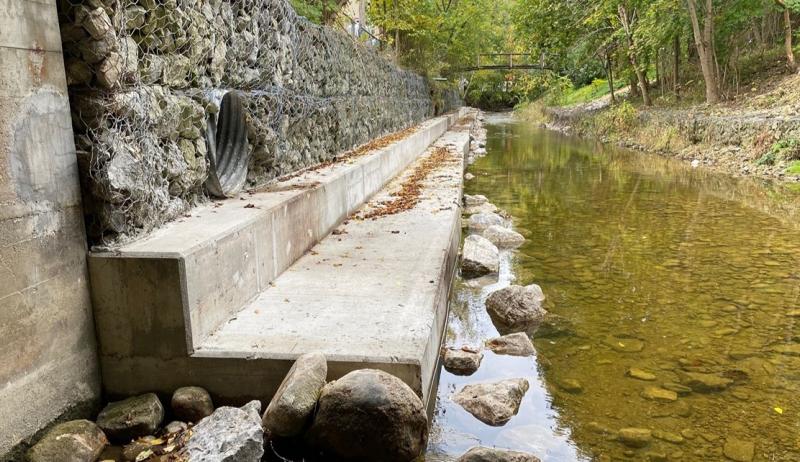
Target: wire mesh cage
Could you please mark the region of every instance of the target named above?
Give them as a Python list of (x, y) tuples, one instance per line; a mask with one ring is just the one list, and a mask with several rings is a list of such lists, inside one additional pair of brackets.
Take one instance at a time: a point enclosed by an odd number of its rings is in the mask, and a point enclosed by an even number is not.
[(277, 177), (325, 160), (378, 136), (410, 126), (430, 116), (434, 110), (426, 79), (396, 66), (371, 48), (361, 45), (342, 32), (314, 24), (297, 15), (286, 0), (58, 0), (66, 69), (87, 209), (90, 235), (95, 241), (105, 238), (124, 240), (180, 216), (207, 195), (204, 186), (209, 176), (207, 120), (217, 118), (223, 94), (235, 90), (243, 108), (247, 140), (247, 184), (260, 185)]

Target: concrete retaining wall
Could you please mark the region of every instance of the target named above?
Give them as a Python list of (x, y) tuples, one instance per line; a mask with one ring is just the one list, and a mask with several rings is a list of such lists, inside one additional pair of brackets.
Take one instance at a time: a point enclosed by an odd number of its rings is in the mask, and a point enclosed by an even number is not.
[(81, 210), (78, 176), (55, 0), (0, 0), (0, 340), (0, 460), (19, 460), (10, 451), (52, 421), (62, 416), (89, 412), (99, 396), (99, 382), (85, 258), (86, 241)]

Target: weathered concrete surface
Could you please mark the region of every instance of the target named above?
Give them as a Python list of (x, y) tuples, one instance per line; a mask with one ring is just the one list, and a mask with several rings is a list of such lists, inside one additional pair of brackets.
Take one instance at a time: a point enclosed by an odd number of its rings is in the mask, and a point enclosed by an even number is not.
[(8, 453), (58, 417), (91, 405), (100, 395), (94, 337), (86, 273), (85, 244), (77, 169), (55, 3), (20, 0), (0, 0), (0, 177), (0, 336), (3, 340), (0, 358), (0, 460), (19, 456)]
[[(329, 167), (297, 177), (292, 184), (314, 184), (310, 189), (261, 193), (205, 210), (115, 254), (93, 255), (90, 262), (106, 389), (113, 394), (129, 394), (144, 390), (167, 390), (190, 382), (207, 388), (221, 402), (256, 398), (267, 400), (274, 393), (295, 358), (306, 352), (320, 351), (328, 357), (329, 379), (335, 379), (357, 368), (378, 368), (397, 376), (427, 400), (432, 385), (446, 313), (446, 304), (460, 232), (459, 211), (464, 154), (468, 143), (468, 131), (462, 127), (442, 135), (435, 145), (452, 144), (452, 161), (430, 175), (418, 207), (406, 212), (365, 221), (351, 220), (311, 249), (317, 239), (358, 208), (357, 190), (379, 190), (384, 181), (408, 164), (399, 157), (414, 159), (435, 136), (415, 133), (422, 138), (355, 159), (352, 164)], [(401, 175), (373, 200), (386, 200), (405, 177)], [(291, 203), (309, 203), (293, 211)], [(203, 295), (220, 297), (212, 303)], [(330, 181), (343, 175), (346, 181)], [(283, 200), (277, 211), (274, 203)]]

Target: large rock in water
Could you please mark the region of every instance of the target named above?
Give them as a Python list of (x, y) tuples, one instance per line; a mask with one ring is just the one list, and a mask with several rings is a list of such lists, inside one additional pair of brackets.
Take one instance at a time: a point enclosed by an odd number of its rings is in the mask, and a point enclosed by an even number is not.
[(470, 235), (465, 239), (462, 254), (462, 267), (461, 272), (463, 277), (469, 279), (478, 277), (489, 274), (495, 273), (499, 271), (499, 251), (496, 246), (486, 239), (477, 235)]
[(518, 411), (522, 399), (529, 388), (529, 383), (525, 378), (501, 380), (497, 382), (466, 385), (463, 389), (454, 395), (453, 400), (479, 420), (491, 426), (501, 426), (508, 422)]
[(120, 401), (110, 403), (98, 414), (97, 424), (104, 432), (109, 439), (116, 442), (127, 442), (135, 438), (155, 433), (164, 418), (164, 409), (158, 397), (153, 393), (143, 394)]
[(96, 424), (87, 420), (73, 420), (56, 425), (51, 429), (32, 447), (28, 451), (25, 459), (29, 462), (94, 462), (99, 456), (108, 443), (106, 436)]
[(543, 319), (546, 313), (542, 305), (545, 298), (541, 288), (535, 284), (524, 286), (512, 285), (494, 292), (486, 299), (486, 307), (494, 324), (501, 333), (516, 332), (527, 330), (537, 326)]
[(428, 429), (427, 416), (422, 402), (412, 389), (399, 379), (385, 372), (371, 369), (352, 371), (340, 379), (325, 386), (319, 399), (318, 410), (308, 434), (310, 441), (330, 457), (361, 461), (409, 462), (419, 456), (426, 446)]
[(303, 431), (316, 406), (321, 390), (326, 383), (327, 371), (327, 364), (325, 355), (321, 353), (310, 353), (301, 356), (297, 359), (284, 379), (265, 412), (262, 421), (265, 430), (271, 434), (283, 437), (290, 437), (298, 435)]
[(447, 371), (456, 375), (471, 375), (479, 368), (484, 354), (479, 351), (465, 348), (446, 348), (443, 352), (443, 366)]
[(193, 422), (197, 422), (213, 413), (214, 409), (213, 402), (208, 392), (204, 389), (200, 387), (195, 387), (181, 387), (174, 392), (171, 401), (171, 407), (175, 417), (182, 421)]
[(460, 457), (456, 462), (541, 462), (540, 459), (528, 453), (499, 449), (483, 447), (478, 446), (472, 448)]
[(241, 408), (223, 406), (217, 409), (209, 416), (203, 419), (193, 427), (191, 436), (187, 444), (187, 451), (189, 462), (259, 462), (264, 454), (264, 437), (260, 414), (261, 404), (257, 401), (252, 401)]
[(526, 333), (519, 332), (490, 339), (485, 342), (488, 349), (497, 354), (516, 356), (532, 356), (535, 352), (534, 346)]
[(482, 236), (484, 237), (494, 244), (499, 248), (509, 249), (518, 247), (524, 243), (525, 239), (522, 235), (510, 229), (497, 225), (492, 225), (483, 231)]
[(468, 226), (470, 230), (477, 231), (482, 231), (493, 225), (506, 226), (506, 221), (498, 214), (490, 212), (484, 212), (482, 213), (477, 213), (470, 216), (468, 220)]

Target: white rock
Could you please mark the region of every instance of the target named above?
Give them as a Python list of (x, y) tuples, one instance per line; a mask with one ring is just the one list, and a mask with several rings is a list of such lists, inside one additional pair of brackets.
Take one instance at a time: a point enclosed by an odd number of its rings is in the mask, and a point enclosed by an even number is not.
[(468, 227), (474, 231), (482, 231), (493, 225), (503, 226), (507, 226), (506, 222), (499, 214), (488, 212), (478, 213), (470, 216), (468, 222)]
[(499, 272), (499, 251), (497, 247), (485, 238), (477, 235), (470, 235), (465, 240), (462, 253), (462, 277), (469, 279), (474, 278), (489, 274)]
[(499, 248), (506, 248), (506, 249), (518, 247), (524, 243), (525, 239), (521, 234), (499, 225), (493, 225), (482, 231), (482, 236), (486, 238)]
[(518, 412), (522, 399), (529, 388), (529, 382), (525, 379), (520, 378), (516, 379), (508, 379), (496, 382), (467, 385), (453, 396), (453, 401), (461, 406), (479, 420), (491, 426), (500, 426), (505, 424)]

